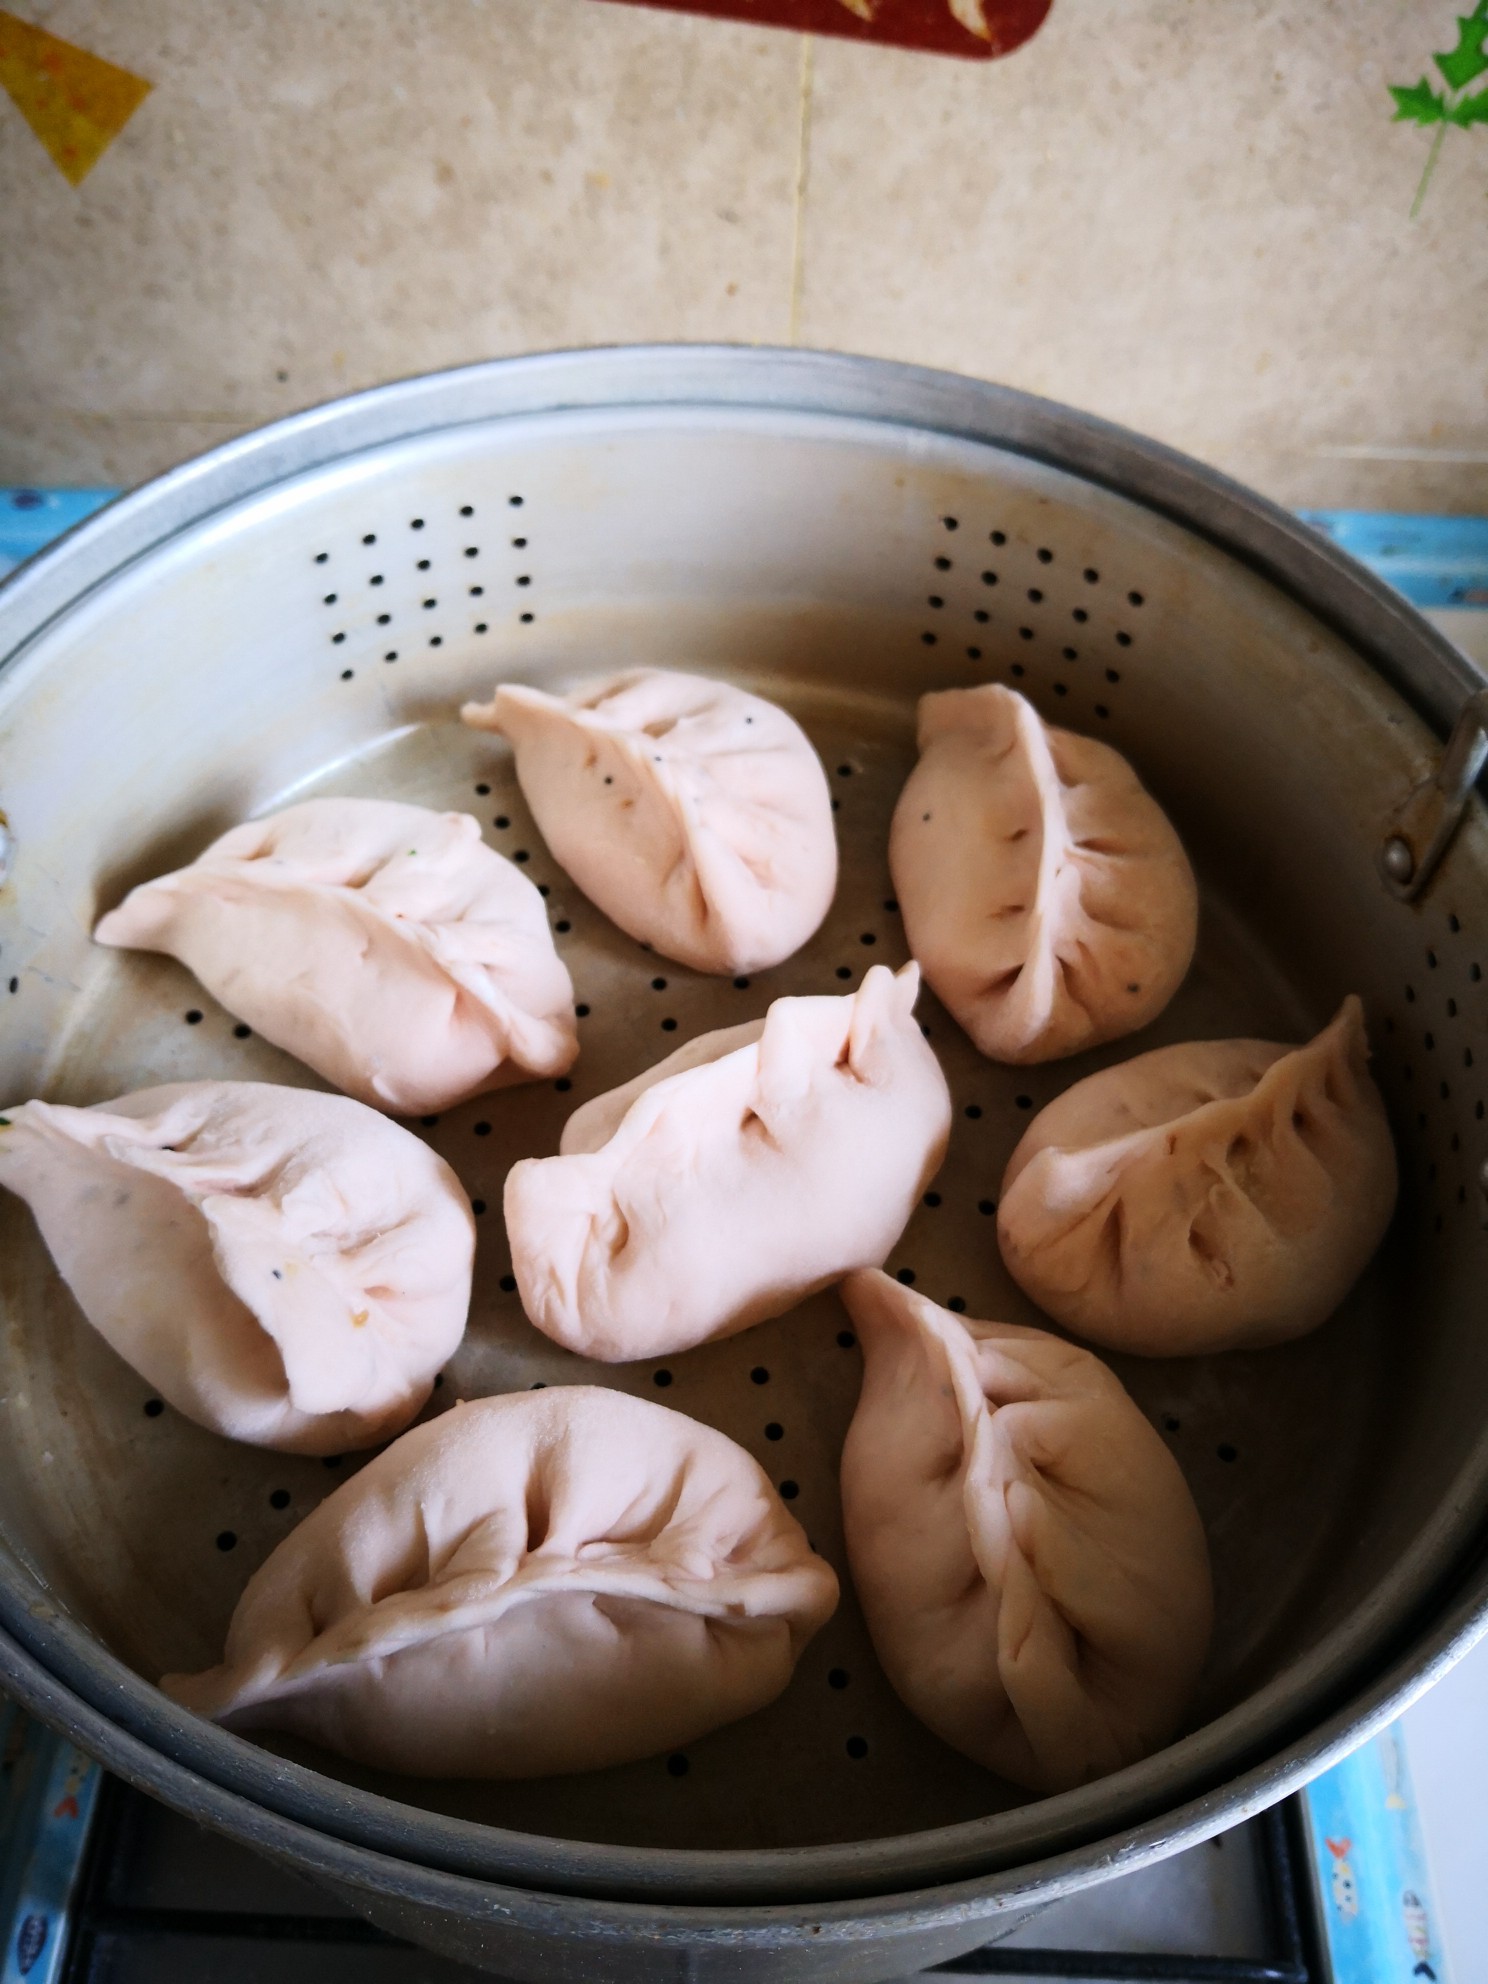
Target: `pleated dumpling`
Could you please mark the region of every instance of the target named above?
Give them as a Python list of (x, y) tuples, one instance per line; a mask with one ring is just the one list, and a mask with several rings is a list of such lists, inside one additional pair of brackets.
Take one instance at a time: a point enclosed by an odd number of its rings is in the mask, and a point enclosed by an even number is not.
[(1175, 1735), (1203, 1667), (1212, 1627), (1211, 1577), (1204, 1529), (1177, 1461), (1114, 1376), (1094, 1355), (1041, 1331), (953, 1315), (878, 1271), (849, 1276), (841, 1291), (864, 1351), (863, 1388), (841, 1458), (844, 1534), (852, 1578), (880, 1663), (905, 1705), (947, 1743), (1003, 1777), (1044, 1795), (1074, 1787), (1150, 1755)]
[(571, 981), (555, 950), (541, 895), (513, 864), (484, 844), (475, 818), (387, 801), (350, 798), (307, 801), (230, 830), (187, 867), (136, 888), (94, 931), (103, 944), (164, 952), (183, 962), (225, 1008), (349, 1095), (396, 1114), (431, 1114), (500, 1085), (564, 1073), (579, 1052)]
[(1155, 1050), (1078, 1082), (1038, 1114), (1014, 1151), (1002, 1185), (997, 1234), (1008, 1270), (1039, 1306), (1080, 1336), (1123, 1350), (1167, 1356), (1275, 1343), (1316, 1328), (1337, 1308), (1378, 1247), (1391, 1218), (1397, 1191), (1397, 1160), (1383, 1101), (1372, 1078), (1361, 1002), (1350, 996), (1327, 1028), (1301, 1049), (1248, 1040), (1189, 1043)]
[(622, 930), (668, 957), (706, 973), (733, 974), (771, 967), (799, 949), (821, 924), (836, 889), (837, 857), (826, 774), (801, 727), (778, 706), (726, 683), (676, 671), (644, 669), (582, 683), (564, 697), (515, 683), (498, 687), (491, 704), (465, 706), (465, 722), (504, 735), (512, 745), (521, 788), (551, 853), (582, 891)]
[(1192, 870), (1172, 825), (1118, 752), (1092, 739), (1045, 725), (1025, 698), (998, 685), (928, 694), (919, 701), (919, 759), (897, 803), (890, 834), (890, 866), (910, 948), (931, 988), (986, 1056), (1017, 1065), (1062, 1057), (1131, 1032), (1155, 1018), (1176, 991), (1191, 963), (1197, 932), (1197, 890)]
[(804, 1645), (835, 1609), (838, 1585), (755, 1462), (726, 1436), (658, 1405), (604, 1389), (576, 1386), (465, 1403), (407, 1434), (332, 1494), (277, 1547), (247, 1586), (229, 1628), (223, 1665), (202, 1674), (165, 1676), (161, 1686), (177, 1701), (236, 1730), (284, 1730), (372, 1766), (420, 1776), (518, 1778), (597, 1769), (674, 1748), (765, 1706), (785, 1689)]
[(611, 1362), (679, 1351), (782, 1313), (854, 1267), (883, 1262), (944, 1155), (951, 1107), (944, 1077), (913, 1016), (919, 974), (912, 964), (898, 974), (874, 966), (854, 995), (777, 999), (762, 1022), (696, 1040), (631, 1084), (585, 1106), (569, 1121), (558, 1157), (518, 1162), (505, 1183), (505, 1213), (514, 1271), (527, 1316), (545, 1333), (570, 1349)]
[(252, 1083), (198, 1082), (149, 1089), (86, 1109), (31, 1101), (0, 1115), (0, 1184), (28, 1202), (52, 1257), (86, 1317), (115, 1351), (187, 1418), (231, 1438), (292, 1453), (334, 1454), (389, 1439), (415, 1418), (464, 1333), (471, 1283), (475, 1225), (467, 1198), (452, 1170), (417, 1137), (357, 1102), (322, 1092)]

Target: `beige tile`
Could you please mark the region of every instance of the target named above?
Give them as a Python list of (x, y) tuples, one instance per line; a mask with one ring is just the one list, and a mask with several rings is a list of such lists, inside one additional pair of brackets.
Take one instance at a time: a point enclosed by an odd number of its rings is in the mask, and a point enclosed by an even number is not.
[(0, 477), (129, 482), (260, 419), (381, 379), (503, 352), (655, 337), (801, 341), (955, 367), (1083, 405), (1191, 450), (1290, 503), (1488, 508), (1488, 367), (1482, 358), (1488, 134), (1452, 132), (1420, 219), (1408, 215), (1430, 134), (1391, 124), (1385, 82), (1414, 79), (1449, 31), (1450, 0), (1361, 6), (1349, 0), (1058, 0), (1043, 31), (1015, 56), (987, 66), (816, 41), (798, 294), (792, 299), (802, 44), (792, 36), (586, 0), (219, 1), (205, 9), (154, 0), (10, 0), (18, 11), (154, 79), (156, 90), (80, 192), (68, 187), (6, 102), (0, 116)]
[(220, 0), (199, 9), (161, 0), (62, 0), (52, 6), (10, 0), (15, 11), (154, 80), (156, 89), (80, 191), (67, 186), (8, 102), (0, 107), (0, 479), (135, 480), (244, 425), (386, 378), (514, 351), (647, 339), (782, 340), (788, 331), (800, 106), (800, 46), (792, 36), (581, 0), (391, 0), (370, 8), (350, 0)]
[(1451, 36), (1451, 6), (1331, 0), (1057, 0), (1043, 30), (1015, 56), (985, 66), (937, 61), (822, 41), (815, 51), (800, 321), (801, 340), (959, 369), (1071, 402), (1170, 441), (1293, 503), (1488, 508), (1488, 230), (1488, 134), (1451, 132), (1419, 220), (1408, 214), (1431, 134), (1393, 123), (1386, 82), (1413, 82)]
[(0, 384), (0, 484), (109, 488), (129, 487), (207, 450), (255, 425), (268, 415), (205, 421), (165, 415), (99, 414), (51, 405), (15, 410), (7, 403), (6, 388)]

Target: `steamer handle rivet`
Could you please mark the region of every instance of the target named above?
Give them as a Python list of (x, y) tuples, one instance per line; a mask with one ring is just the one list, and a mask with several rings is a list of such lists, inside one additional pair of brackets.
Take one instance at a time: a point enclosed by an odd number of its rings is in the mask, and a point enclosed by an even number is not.
[(1421, 893), (1446, 852), (1462, 818), (1474, 786), (1488, 759), (1488, 691), (1486, 687), (1470, 697), (1459, 713), (1437, 772), (1412, 790), (1388, 826), (1379, 854), (1379, 870), (1386, 887), (1400, 900), (1411, 901)]

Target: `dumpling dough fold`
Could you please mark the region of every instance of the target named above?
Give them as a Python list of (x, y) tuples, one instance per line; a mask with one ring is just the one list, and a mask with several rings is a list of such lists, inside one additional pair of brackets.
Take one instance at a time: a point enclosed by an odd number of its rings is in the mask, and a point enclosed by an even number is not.
[(91, 1325), (185, 1417), (233, 1439), (290, 1452), (329, 1454), (372, 1445), (401, 1431), (427, 1402), (436, 1375), (463, 1338), (470, 1293), (475, 1228), (468, 1199), (451, 1169), (417, 1137), (357, 1102), (320, 1092), (252, 1083), (202, 1082), (153, 1088), (86, 1109), (31, 1101), (0, 1115), (0, 1184), (28, 1202), (54, 1261)]
[(182, 961), (224, 1007), (347, 1094), (396, 1114), (431, 1114), (497, 1086), (566, 1072), (579, 1052), (571, 981), (555, 950), (541, 895), (513, 864), (484, 844), (475, 818), (387, 801), (348, 798), (309, 800), (230, 830), (185, 868), (138, 887), (96, 926), (95, 938), (106, 945), (166, 952)]
[(1174, 1736), (1203, 1666), (1212, 1626), (1211, 1577), (1203, 1527), (1178, 1464), (1115, 1377), (1094, 1355), (1041, 1331), (953, 1315), (877, 1271), (849, 1276), (841, 1292), (864, 1349), (863, 1389), (841, 1458), (844, 1534), (852, 1577), (880, 1663), (905, 1705), (949, 1745), (1015, 1783), (1048, 1795), (1110, 1773), (1156, 1750)]
[(1076, 1083), (1036, 1116), (1009, 1161), (1001, 1192), (997, 1235), (1008, 1271), (1039, 1306), (1081, 1337), (1124, 1350), (1166, 1356), (1270, 1344), (1306, 1333), (1326, 1320), (1367, 1265), (1389, 1224), (1397, 1193), (1397, 1159), (1382, 1099), (1370, 1075), (1362, 1004), (1351, 995), (1331, 1024), (1303, 1048), (1249, 1040), (1186, 1043), (1152, 1051)]
[(910, 948), (933, 991), (986, 1056), (1018, 1065), (1070, 1055), (1143, 1027), (1165, 1007), (1189, 969), (1197, 934), (1197, 891), (1192, 871), (1172, 825), (1118, 752), (1092, 739), (1045, 725), (1023, 696), (994, 684), (928, 694), (919, 701), (919, 759), (897, 803), (890, 832), (890, 866)]
[(695, 1040), (637, 1080), (584, 1106), (569, 1120), (558, 1157), (520, 1161), (505, 1182), (505, 1213), (514, 1271), (527, 1315), (544, 1332), (571, 1350), (612, 1362), (675, 1352), (776, 1316), (854, 1267), (880, 1263), (893, 1247), (945, 1152), (951, 1111), (945, 1079), (913, 1016), (919, 973), (911, 964), (897, 974), (874, 966), (854, 995), (777, 999), (763, 1021)]
[(705, 973), (734, 974), (770, 967), (796, 952), (819, 927), (835, 894), (837, 855), (826, 776), (814, 748), (796, 722), (777, 706), (727, 683), (674, 671), (644, 669), (584, 682), (561, 698), (525, 685), (501, 685), (489, 705), (468, 704), (461, 713), (468, 724), (502, 734), (512, 743), (521, 788), (552, 855), (587, 896), (624, 931), (662, 954)]
[(236, 1730), (285, 1730), (372, 1766), (420, 1776), (515, 1778), (597, 1769), (673, 1748), (765, 1706), (785, 1689), (804, 1645), (836, 1608), (837, 1582), (754, 1461), (726, 1436), (657, 1405), (608, 1390), (576, 1386), (465, 1403), (405, 1435), (327, 1499), (278, 1546), (247, 1586), (229, 1627), (224, 1664), (200, 1675), (167, 1675), (160, 1685), (177, 1701)]

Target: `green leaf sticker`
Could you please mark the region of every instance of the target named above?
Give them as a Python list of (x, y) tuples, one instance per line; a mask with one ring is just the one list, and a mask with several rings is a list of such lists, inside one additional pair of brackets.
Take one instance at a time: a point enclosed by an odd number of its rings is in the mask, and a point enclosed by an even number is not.
[(1433, 54), (1433, 60), (1448, 87), (1446, 93), (1434, 89), (1425, 75), (1413, 86), (1387, 85), (1396, 107), (1394, 121), (1437, 128), (1409, 211), (1412, 220), (1419, 212), (1437, 164), (1448, 128), (1467, 130), (1477, 124), (1488, 124), (1488, 88), (1480, 89), (1470, 96), (1462, 94), (1466, 86), (1488, 73), (1488, 0), (1477, 0), (1471, 15), (1456, 17), (1457, 41), (1455, 48)]
[(0, 1128), (7, 1128), (12, 1126), (11, 1119), (0, 1117)]
[(1395, 121), (1408, 121), (1423, 125), (1440, 122), (1446, 117), (1445, 98), (1430, 86), (1429, 82), (1424, 76), (1414, 87), (1389, 86), (1397, 105)]
[(1488, 11), (1481, 2), (1470, 17), (1457, 17), (1458, 45), (1449, 52), (1435, 54), (1433, 60), (1451, 89), (1459, 90), (1488, 71), (1488, 53), (1485, 49), (1485, 42), (1488, 38)]

